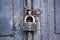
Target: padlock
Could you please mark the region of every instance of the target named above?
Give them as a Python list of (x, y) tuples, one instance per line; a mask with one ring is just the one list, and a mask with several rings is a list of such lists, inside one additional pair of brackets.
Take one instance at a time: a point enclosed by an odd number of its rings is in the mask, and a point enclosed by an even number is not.
[[(24, 23), (23, 30), (26, 31), (35, 31), (36, 29), (36, 24), (35, 19), (33, 15), (29, 14), (30, 15), (26, 15), (24, 19)], [(29, 13), (30, 13), (30, 12), (29, 11)]]

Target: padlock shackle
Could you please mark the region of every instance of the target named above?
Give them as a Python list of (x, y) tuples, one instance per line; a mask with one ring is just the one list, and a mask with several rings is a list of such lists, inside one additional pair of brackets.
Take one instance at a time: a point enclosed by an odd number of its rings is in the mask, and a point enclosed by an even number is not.
[(25, 23), (27, 23), (27, 19), (29, 16), (33, 18), (33, 22), (31, 23), (35, 23), (35, 19), (34, 16), (30, 15), (27, 15), (24, 20)]

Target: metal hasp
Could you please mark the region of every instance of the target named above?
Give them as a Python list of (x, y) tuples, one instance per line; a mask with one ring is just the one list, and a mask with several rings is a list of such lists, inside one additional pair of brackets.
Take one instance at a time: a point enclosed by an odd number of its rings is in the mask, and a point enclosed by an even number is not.
[(33, 14), (33, 0), (25, 0), (24, 5), (24, 20), (23, 31), (35, 31), (36, 29), (36, 23), (35, 18)]
[(26, 40), (34, 40), (34, 33), (36, 30), (36, 20), (34, 15), (32, 14), (34, 14), (33, 11), (33, 0), (25, 0), (24, 5), (24, 16), (23, 14), (24, 18), (23, 16), (24, 21), (23, 19), (24, 22), (23, 27), (23, 31), (26, 32)]
[(24, 19), (23, 31), (26, 32), (26, 40), (33, 40), (34, 38), (34, 33), (36, 30), (36, 22), (35, 18), (31, 13), (31, 11), (28, 11), (28, 15), (25, 16)]

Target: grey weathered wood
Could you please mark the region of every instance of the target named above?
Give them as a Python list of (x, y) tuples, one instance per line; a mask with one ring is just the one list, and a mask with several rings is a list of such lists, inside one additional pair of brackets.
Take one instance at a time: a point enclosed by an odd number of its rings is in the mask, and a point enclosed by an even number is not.
[[(56, 22), (57, 22), (57, 25), (56, 25), (56, 33), (55, 33), (55, 30), (54, 29), (55, 27), (54, 27), (54, 0), (34, 0), (33, 2), (35, 3), (33, 3), (33, 8), (34, 8), (34, 10), (37, 10), (40, 9), (40, 13), (42, 14), (36, 17), (36, 23), (37, 23), (37, 31), (34, 32), (34, 40), (60, 40), (60, 34), (55, 34), (60, 32), (60, 27), (58, 25), (59, 24), (59, 21), (60, 21), (59, 16), (60, 16), (59, 12), (60, 10), (59, 11), (57, 11), (58, 10), (57, 8), (59, 8), (59, 4), (60, 4), (59, 2), (60, 0), (56, 0), (56, 3), (58, 3), (56, 4), (56, 7), (58, 7), (56, 8), (57, 10), (56, 10)], [(23, 2), (24, 2), (24, 0), (14, 0), (14, 21), (15, 21), (16, 25), (15, 25), (17, 29), (17, 31), (16, 31), (16, 36), (15, 37), (0, 37), (0, 40), (26, 40), (27, 37), (26, 37), (26, 33), (25, 32), (23, 32), (22, 27), (23, 27), (23, 14), (25, 13), (23, 12)], [(12, 13), (12, 8), (11, 8), (12, 6), (11, 5), (12, 0), (0, 0), (0, 18), (1, 18), (2, 15), (2, 13), (5, 13), (4, 16), (7, 16), (10, 17), (11, 16), (12, 19), (11, 13)], [(31, 35), (29, 39), (30, 40), (30, 39), (32, 36)], [(4, 22), (5, 20), (7, 20), (6, 18), (4, 21), (1, 21)], [(4, 26), (5, 24), (3, 25), (5, 29), (5, 26)], [(0, 25), (1, 25), (1, 22), (0, 22)], [(0, 29), (0, 32), (1, 32), (1, 29)], [(7, 14), (7, 15), (5, 15), (5, 14)], [(0, 20), (2, 20), (2, 19), (0, 19)], [(10, 28), (8, 28), (10, 30)], [(9, 26), (7, 25), (9, 27)], [(37, 12), (38, 13), (38, 12)], [(58, 17), (58, 18), (57, 17)], [(1, 26), (0, 26), (1, 27)], [(11, 26), (10, 26), (11, 27)], [(7, 30), (7, 29), (6, 30)], [(5, 31), (5, 30), (4, 30)], [(3, 31), (2, 31), (3, 32)]]

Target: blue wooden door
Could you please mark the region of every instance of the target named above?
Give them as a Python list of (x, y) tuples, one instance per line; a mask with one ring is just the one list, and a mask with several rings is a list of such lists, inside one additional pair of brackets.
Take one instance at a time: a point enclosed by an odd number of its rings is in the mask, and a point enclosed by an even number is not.
[(11, 8), (12, 4), (11, 6), (11, 0), (0, 0), (0, 35), (7, 35), (11, 34), (12, 24), (12, 6)]
[(55, 21), (56, 33), (60, 33), (60, 0), (55, 0)]

